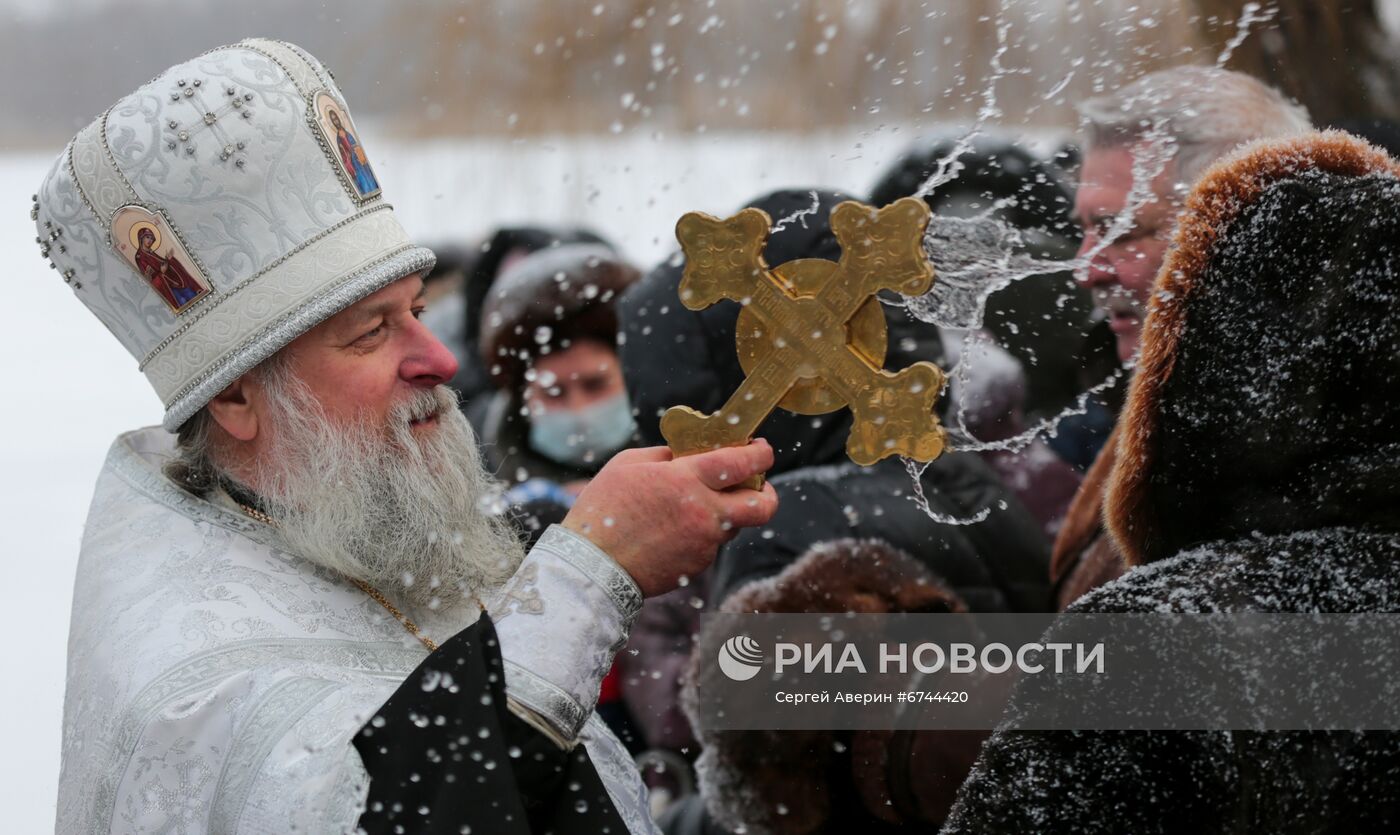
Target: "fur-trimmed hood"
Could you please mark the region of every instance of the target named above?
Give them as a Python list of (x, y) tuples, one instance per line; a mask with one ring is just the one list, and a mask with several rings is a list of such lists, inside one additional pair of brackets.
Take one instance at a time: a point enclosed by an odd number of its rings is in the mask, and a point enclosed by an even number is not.
[[(887, 811), (862, 802), (861, 786), (883, 781), (883, 762), (852, 751), (851, 733), (826, 730), (794, 731), (719, 731), (707, 726), (700, 706), (703, 694), (727, 685), (712, 661), (721, 643), (730, 635), (718, 620), (701, 627), (684, 680), (681, 703), (704, 748), (696, 765), (701, 791), (711, 816), (727, 831), (769, 835), (821, 835), (859, 831), (872, 835), (884, 831)], [(880, 540), (843, 539), (819, 543), (776, 576), (747, 584), (723, 601), (721, 613), (957, 613), (969, 611), (965, 602), (943, 581), (918, 560)]]
[(1130, 565), (1160, 560), (1195, 544), (1256, 534), (1280, 534), (1339, 525), (1400, 530), (1400, 273), (1400, 163), (1345, 133), (1331, 131), (1247, 146), (1209, 170), (1190, 195), (1149, 306), (1139, 364), (1119, 428), (1118, 460), (1109, 478), (1105, 519), (1109, 530)]

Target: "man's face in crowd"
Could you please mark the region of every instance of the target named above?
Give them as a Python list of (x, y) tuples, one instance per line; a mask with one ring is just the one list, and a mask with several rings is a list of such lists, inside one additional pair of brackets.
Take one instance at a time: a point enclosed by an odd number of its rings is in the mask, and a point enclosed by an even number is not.
[[(1173, 195), (1172, 165), (1168, 165), (1154, 180), (1150, 199), (1133, 212), (1133, 226), (1096, 254), (1078, 278), (1093, 293), (1096, 306), (1106, 314), (1117, 343), (1119, 359), (1127, 362), (1136, 353), (1150, 293), (1169, 245), (1180, 203)], [(1081, 180), (1075, 199), (1074, 216), (1085, 233), (1079, 254), (1082, 258), (1095, 248), (1126, 204), (1133, 185), (1134, 147), (1126, 145), (1090, 148), (1081, 166)]]
[(540, 356), (534, 361), (535, 379), (528, 384), (525, 395), (525, 402), (532, 414), (558, 410), (577, 411), (621, 394), (625, 387), (616, 351), (597, 340), (587, 339), (575, 342), (568, 348)]
[[(342, 425), (361, 418), (380, 426), (388, 420), (391, 410), (417, 392), (447, 383), (459, 367), (454, 355), (418, 320), (424, 309), (423, 282), (417, 274), (398, 280), (345, 309), (295, 340), (286, 350), (290, 371), (309, 388), (328, 418)], [(409, 423), (415, 433), (431, 428), (438, 420), (437, 413)]]

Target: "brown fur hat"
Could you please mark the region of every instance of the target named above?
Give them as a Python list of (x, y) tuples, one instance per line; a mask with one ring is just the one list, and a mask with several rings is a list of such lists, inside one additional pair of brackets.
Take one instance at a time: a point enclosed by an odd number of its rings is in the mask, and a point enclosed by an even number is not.
[(737, 613), (756, 612), (808, 613), (855, 612), (866, 614), (900, 612), (963, 612), (968, 609), (959, 597), (919, 561), (880, 539), (844, 539), (815, 544), (800, 558), (774, 577), (751, 583), (737, 590), (724, 601), (720, 611)]
[(616, 346), (618, 323), (615, 307), (616, 297), (639, 277), (639, 272), (604, 244), (568, 244), (534, 252), (509, 268), (491, 287), (483, 302), (477, 348), (494, 384), (501, 390), (516, 390), (522, 385), (525, 371), (541, 353), (564, 349), (577, 340), (591, 339), (610, 346)]
[[(830, 731), (716, 731), (705, 728), (698, 707), (700, 690), (725, 686), (712, 659), (727, 635), (715, 629), (701, 631), (686, 671), (681, 703), (705, 748), (698, 768), (701, 786), (710, 813), (729, 830), (787, 835), (846, 832), (853, 823), (876, 819), (861, 806), (854, 773), (862, 767), (851, 758), (849, 735)], [(747, 584), (726, 598), (719, 611), (730, 613), (823, 613), (964, 612), (968, 609), (961, 599), (918, 560), (880, 540), (845, 539), (818, 544), (776, 576)]]
[(1266, 141), (1248, 145), (1209, 169), (1191, 192), (1179, 221), (1171, 250), (1158, 275), (1143, 332), (1140, 359), (1118, 429), (1117, 461), (1109, 478), (1104, 522), (1130, 566), (1170, 556), (1158, 514), (1149, 495), (1155, 474), (1159, 476), (1163, 396), (1178, 362), (1189, 310), (1201, 291), (1202, 279), (1232, 225), (1273, 186), (1312, 173), (1358, 178), (1373, 174), (1400, 176), (1400, 164), (1366, 143), (1340, 131), (1328, 131), (1280, 141)]

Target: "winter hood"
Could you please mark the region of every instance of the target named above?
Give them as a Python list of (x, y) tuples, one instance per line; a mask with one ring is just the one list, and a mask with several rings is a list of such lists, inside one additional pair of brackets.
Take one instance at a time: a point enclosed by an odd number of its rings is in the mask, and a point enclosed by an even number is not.
[(1117, 434), (1119, 455), (1109, 478), (1105, 522), (1127, 561), (1134, 565), (1164, 558), (1198, 543), (1335, 526), (1400, 529), (1400, 261), (1400, 163), (1344, 132), (1329, 131), (1285, 141), (1249, 145), (1209, 170), (1188, 197), (1171, 251), (1157, 278), (1143, 334), (1139, 364)]

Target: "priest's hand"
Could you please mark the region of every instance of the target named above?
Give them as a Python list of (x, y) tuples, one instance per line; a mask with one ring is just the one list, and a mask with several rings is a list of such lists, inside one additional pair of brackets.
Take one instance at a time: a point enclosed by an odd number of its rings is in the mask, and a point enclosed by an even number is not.
[(624, 568), (648, 598), (678, 587), (681, 578), (696, 575), (711, 564), (720, 546), (735, 536), (741, 528), (765, 524), (777, 509), (777, 494), (767, 482), (760, 491), (737, 486), (753, 476), (765, 472), (773, 463), (773, 450), (761, 438), (743, 447), (724, 448), (677, 458), (664, 446), (626, 450), (613, 457), (583, 490), (562, 524), (589, 539)]

